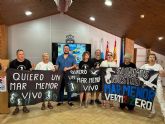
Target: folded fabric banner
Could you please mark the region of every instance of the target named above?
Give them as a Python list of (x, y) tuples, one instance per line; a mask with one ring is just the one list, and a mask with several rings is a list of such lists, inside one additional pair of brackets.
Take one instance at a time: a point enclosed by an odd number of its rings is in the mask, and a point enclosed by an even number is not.
[(75, 93), (84, 92), (91, 92), (98, 91), (100, 86), (99, 87), (101, 79), (100, 78), (100, 70), (98, 69), (91, 69), (89, 70), (71, 70), (67, 72), (68, 82), (69, 89), (70, 91)]
[(117, 68), (114, 67), (110, 68), (101, 68), (101, 75), (103, 84), (102, 88), (103, 87), (102, 99), (105, 100), (112, 100), (117, 101), (121, 103), (124, 103), (137, 106), (145, 109), (150, 110), (152, 109), (153, 101), (155, 96), (157, 85), (157, 81), (159, 73), (155, 71), (149, 71), (140, 69), (126, 68)]
[(60, 71), (56, 72), (50, 71), (41, 71), (37, 70), (33, 71), (26, 71), (11, 69), (10, 68), (7, 72), (7, 80), (9, 96), (9, 106), (15, 106), (20, 105), (18, 106), (25, 105), (31, 105), (39, 103), (45, 101), (56, 101), (60, 89), (62, 78), (62, 74)]

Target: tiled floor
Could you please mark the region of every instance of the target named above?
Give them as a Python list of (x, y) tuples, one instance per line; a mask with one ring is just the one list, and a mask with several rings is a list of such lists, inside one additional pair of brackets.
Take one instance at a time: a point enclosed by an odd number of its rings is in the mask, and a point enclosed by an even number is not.
[[(41, 110), (40, 109), (41, 104), (36, 105), (32, 106), (29, 106), (31, 112), (27, 114), (22, 114), (22, 110), (18, 115), (14, 116), (10, 114), (6, 115), (0, 114), (0, 124), (163, 124), (163, 119), (158, 102), (156, 102), (156, 108), (157, 112), (155, 117), (151, 119), (147, 118), (147, 116), (149, 112), (147, 110), (143, 110), (136, 107), (135, 111), (133, 112), (129, 112), (126, 110), (123, 111), (119, 109), (117, 104), (116, 103), (115, 108), (103, 108), (100, 106), (95, 105), (91, 106), (91, 105), (87, 108), (79, 108), (79, 104), (78, 102), (76, 103), (75, 101), (75, 105), (74, 107), (70, 107), (66, 104), (62, 105), (63, 106), (57, 107), (55, 106), (56, 102), (54, 104), (55, 108), (52, 110), (48, 110), (48, 109), (43, 111)], [(11, 108), (12, 112), (13, 108)]]

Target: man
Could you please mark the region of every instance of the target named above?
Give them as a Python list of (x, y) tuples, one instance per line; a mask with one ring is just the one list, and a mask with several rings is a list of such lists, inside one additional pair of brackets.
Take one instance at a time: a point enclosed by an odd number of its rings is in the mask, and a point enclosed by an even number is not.
[[(156, 95), (158, 99), (158, 101), (160, 105), (162, 114), (163, 114), (164, 118), (164, 123), (165, 121), (165, 101), (163, 95), (163, 88), (161, 82), (161, 77), (158, 77), (157, 84)], [(143, 65), (141, 68), (141, 69), (150, 70), (158, 71), (162, 71), (163, 69), (161, 65), (156, 63), (157, 58), (155, 54), (150, 54), (148, 58), (148, 64)], [(153, 103), (153, 106), (151, 112), (148, 117), (150, 118), (154, 117), (155, 113), (155, 108)]]
[(59, 105), (63, 104), (64, 94), (64, 87), (66, 86), (68, 98), (68, 105), (72, 106), (74, 105), (71, 101), (71, 92), (69, 88), (69, 84), (66, 72), (68, 71), (76, 68), (76, 61), (73, 55), (69, 53), (70, 50), (68, 45), (64, 45), (63, 49), (64, 53), (65, 54), (60, 55), (57, 59), (56, 61), (57, 69), (58, 69), (64, 72), (63, 78), (60, 90), (58, 99), (58, 103), (57, 106), (61, 106)]
[[(123, 63), (119, 66), (125, 68), (131, 67), (132, 68), (136, 68), (136, 65), (133, 63), (131, 61), (132, 56), (129, 54), (125, 54), (124, 59), (124, 63)], [(130, 110), (131, 111), (132, 109), (133, 111), (135, 106), (133, 105), (128, 104), (130, 103), (120, 103), (120, 108), (123, 109), (126, 107), (129, 109), (127, 110)]]
[[(16, 59), (10, 62), (9, 64), (9, 68), (11, 68), (21, 70), (30, 70), (32, 67), (31, 62), (29, 60), (25, 59), (24, 52), (22, 49), (18, 49), (16, 52)], [(15, 115), (19, 113), (19, 108), (17, 105), (16, 107), (12, 114)], [(24, 113), (28, 113), (29, 111), (29, 109), (25, 106), (23, 106), (23, 111)]]
[[(100, 68), (100, 65), (101, 63), (104, 59), (101, 58), (101, 50), (99, 49), (98, 48), (95, 52), (95, 58), (92, 59), (92, 65), (94, 69)], [(101, 101), (99, 99), (100, 92), (102, 91), (102, 86), (101, 88), (102, 85), (100, 81), (100, 85), (99, 90), (100, 91), (96, 92), (96, 96), (95, 103), (97, 104), (101, 104)], [(92, 104), (93, 106), (94, 102), (94, 94), (92, 91), (91, 96), (91, 100), (90, 104)]]
[[(53, 63), (49, 61), (49, 54), (47, 53), (43, 53), (42, 56), (42, 61), (37, 64), (35, 68), (35, 70), (50, 70), (55, 71), (55, 69)], [(41, 110), (45, 110), (46, 109), (45, 100), (42, 104)], [(49, 109), (53, 109), (53, 107), (51, 103), (50, 102), (49, 100), (47, 106)]]

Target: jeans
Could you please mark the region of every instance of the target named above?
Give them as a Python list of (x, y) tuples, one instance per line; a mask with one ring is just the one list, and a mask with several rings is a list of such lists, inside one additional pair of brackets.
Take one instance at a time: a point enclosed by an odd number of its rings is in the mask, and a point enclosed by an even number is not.
[(71, 97), (72, 93), (70, 90), (69, 85), (69, 81), (66, 73), (64, 73), (63, 76), (62, 83), (61, 81), (61, 86), (58, 97), (58, 102), (59, 102), (63, 103), (64, 99), (64, 89), (66, 86), (67, 94), (67, 101), (70, 102), (71, 101)]

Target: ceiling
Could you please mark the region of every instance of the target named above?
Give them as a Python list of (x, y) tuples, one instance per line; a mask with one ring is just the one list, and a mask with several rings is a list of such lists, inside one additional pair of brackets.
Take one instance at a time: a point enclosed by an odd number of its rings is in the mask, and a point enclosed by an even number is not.
[[(72, 17), (101, 29), (110, 33), (116, 35), (120, 37), (125, 36), (131, 39), (135, 40), (136, 43), (145, 47), (150, 48), (155, 51), (164, 55), (165, 55), (165, 39), (159, 41), (157, 37), (162, 36), (165, 38), (165, 0), (112, 0), (113, 4), (110, 8), (104, 5), (104, 0), (74, 0), (69, 10), (66, 14)], [(59, 13), (57, 10), (56, 3), (55, 5), (54, 0), (0, 0), (0, 24), (12, 25), (14, 24), (31, 20)], [(29, 17), (25, 16), (24, 13), (27, 9), (33, 12), (33, 15)], [(91, 22), (89, 19), (90, 16), (94, 16), (97, 20), (95, 22)], [(142, 20), (140, 17), (141, 14), (144, 14), (145, 16)]]

